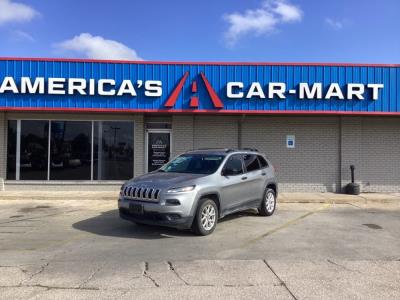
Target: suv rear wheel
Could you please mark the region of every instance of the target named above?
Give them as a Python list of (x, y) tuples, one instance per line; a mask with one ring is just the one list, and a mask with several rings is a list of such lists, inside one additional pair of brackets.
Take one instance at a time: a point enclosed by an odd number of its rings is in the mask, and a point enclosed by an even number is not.
[(206, 235), (211, 234), (214, 230), (217, 224), (218, 218), (218, 208), (215, 202), (211, 199), (201, 199), (197, 209), (194, 221), (192, 227), (193, 231), (197, 234), (205, 236)]
[(265, 216), (270, 216), (274, 213), (276, 206), (276, 194), (274, 190), (270, 188), (266, 188), (265, 193), (264, 191), (264, 196), (259, 209), (258, 210), (260, 215)]

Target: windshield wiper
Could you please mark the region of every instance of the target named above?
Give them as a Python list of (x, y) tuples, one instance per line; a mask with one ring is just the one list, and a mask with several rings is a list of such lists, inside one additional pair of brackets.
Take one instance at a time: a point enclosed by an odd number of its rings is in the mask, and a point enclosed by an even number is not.
[(159, 169), (158, 172), (167, 172), (165, 170), (161, 169)]

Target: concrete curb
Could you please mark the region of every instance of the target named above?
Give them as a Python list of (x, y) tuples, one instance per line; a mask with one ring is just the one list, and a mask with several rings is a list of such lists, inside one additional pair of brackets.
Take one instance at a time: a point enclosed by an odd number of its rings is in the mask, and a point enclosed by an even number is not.
[(360, 204), (375, 203), (400, 203), (400, 193), (363, 193), (359, 195), (353, 195), (330, 193), (281, 193), (278, 200), (282, 203), (332, 203), (341, 204), (356, 203)]
[(35, 191), (27, 190), (22, 192), (20, 191), (6, 191), (0, 192), (0, 201), (5, 200), (24, 200), (28, 201), (41, 200), (54, 201), (63, 200), (102, 200), (107, 201), (111, 200), (115, 201), (118, 199), (119, 189), (112, 191)]
[[(400, 193), (364, 193), (356, 196), (354, 195), (339, 194), (333, 193), (279, 193), (278, 202), (283, 203), (334, 203), (338, 204), (355, 203), (361, 204), (374, 203), (391, 203), (400, 204)], [(16, 200), (35, 201), (51, 201), (80, 200), (84, 201), (91, 200), (116, 201), (118, 197), (119, 190), (115, 190), (111, 191), (22, 191), (0, 191), (0, 201), (12, 201)]]

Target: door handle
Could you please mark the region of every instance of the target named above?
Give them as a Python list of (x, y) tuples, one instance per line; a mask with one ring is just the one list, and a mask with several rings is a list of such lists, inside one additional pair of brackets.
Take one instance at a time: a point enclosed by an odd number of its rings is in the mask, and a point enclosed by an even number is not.
[(263, 176), (265, 176), (267, 174), (263, 172), (263, 173), (260, 174)]
[(240, 179), (245, 180), (247, 179), (247, 176), (245, 176)]

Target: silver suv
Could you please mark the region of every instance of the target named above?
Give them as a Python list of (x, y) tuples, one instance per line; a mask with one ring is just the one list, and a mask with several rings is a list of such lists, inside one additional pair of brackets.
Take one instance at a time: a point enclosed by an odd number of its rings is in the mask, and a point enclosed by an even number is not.
[(132, 179), (125, 183), (121, 188), (118, 204), (120, 217), (141, 224), (153, 224), (185, 229), (192, 228), (195, 233), (202, 235), (207, 235), (213, 232), (219, 219), (229, 214), (256, 207), (262, 216), (271, 216), (275, 210), (278, 189), (273, 166), (264, 156), (254, 149), (235, 150), (231, 149), (200, 149), (181, 154), (156, 171)]

